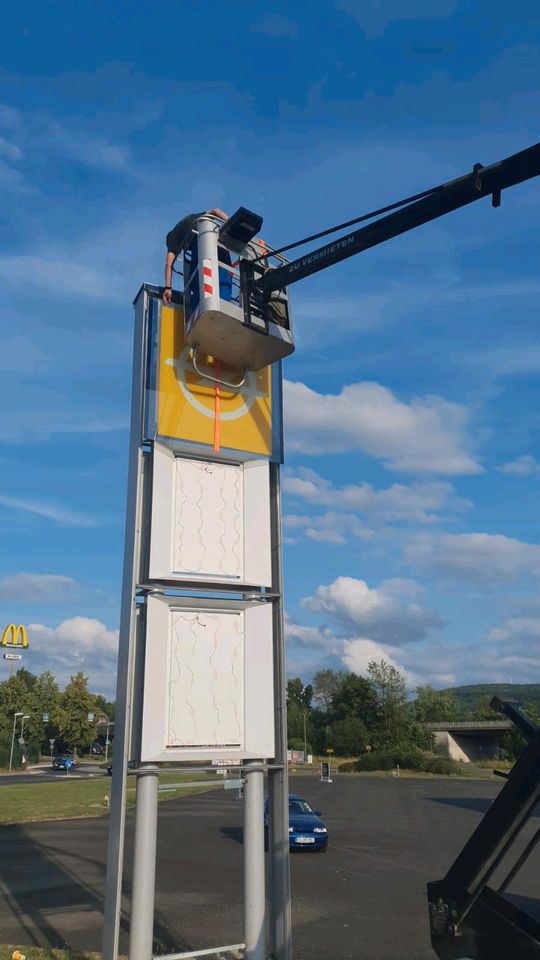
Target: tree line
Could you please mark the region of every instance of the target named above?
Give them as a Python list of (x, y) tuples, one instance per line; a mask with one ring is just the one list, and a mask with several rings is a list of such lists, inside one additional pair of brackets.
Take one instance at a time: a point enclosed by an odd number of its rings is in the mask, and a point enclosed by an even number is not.
[(15, 766), (20, 760), (21, 751), (18, 742), (21, 720), (14, 715), (21, 714), (25, 717), (24, 726), (25, 754), (32, 759), (37, 759), (40, 753), (51, 754), (50, 740), (54, 739), (54, 753), (70, 749), (76, 753), (88, 749), (96, 737), (96, 722), (103, 716), (107, 716), (111, 722), (114, 718), (114, 704), (100, 695), (90, 692), (87, 677), (81, 672), (74, 675), (62, 691), (51, 671), (35, 675), (22, 667), (12, 677), (0, 683), (0, 766), (7, 766), (15, 718)]
[[(315, 673), (312, 684), (306, 684), (298, 677), (289, 680), (287, 686), (288, 741), (290, 750), (304, 750), (305, 744), (308, 752), (319, 756), (330, 752), (337, 756), (357, 757), (367, 752), (379, 752), (391, 749), (396, 755), (402, 747), (406, 752), (410, 747), (425, 751), (432, 751), (434, 740), (423, 724), (430, 722), (444, 722), (460, 720), (496, 720), (497, 716), (489, 705), (490, 697), (485, 695), (473, 708), (467, 709), (450, 690), (438, 691), (428, 684), (417, 686), (411, 699), (407, 688), (406, 679), (396, 667), (384, 659), (370, 661), (366, 677), (350, 672), (325, 669)], [(524, 744), (520, 735), (513, 731), (505, 737), (503, 747), (509, 756), (515, 756)], [(536, 704), (528, 703), (523, 706), (533, 720), (540, 720)]]

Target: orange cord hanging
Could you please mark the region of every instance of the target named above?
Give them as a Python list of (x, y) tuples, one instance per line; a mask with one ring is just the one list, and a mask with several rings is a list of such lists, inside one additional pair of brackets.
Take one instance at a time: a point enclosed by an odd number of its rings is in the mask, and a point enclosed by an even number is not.
[[(220, 399), (221, 395), (220, 388), (220, 384), (216, 382), (215, 389), (214, 418), (214, 441), (213, 448), (215, 453), (218, 453), (220, 448)], [(218, 379), (220, 376), (220, 362), (216, 357), (215, 361), (216, 373)]]

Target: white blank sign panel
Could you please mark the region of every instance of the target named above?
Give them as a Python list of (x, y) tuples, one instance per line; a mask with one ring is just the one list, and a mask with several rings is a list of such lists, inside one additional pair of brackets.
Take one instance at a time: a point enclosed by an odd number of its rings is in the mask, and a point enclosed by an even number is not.
[(141, 761), (210, 760), (216, 758), (269, 758), (274, 756), (274, 717), (272, 631), (272, 603), (227, 600), (226, 608), (218, 600), (200, 600), (155, 595), (147, 598), (144, 686), (141, 752)]
[(244, 617), (242, 611), (226, 614), (219, 611), (197, 612), (172, 610), (169, 673), (169, 702), (167, 747), (176, 746), (231, 746), (242, 747), (244, 738), (244, 679), (243, 672), (244, 650)]
[(158, 580), (176, 580), (197, 579), (234, 582), (269, 586), (271, 582), (269, 472), (267, 461), (250, 461), (238, 464), (192, 459), (177, 456), (167, 447), (155, 442), (154, 447), (152, 512), (149, 577)]

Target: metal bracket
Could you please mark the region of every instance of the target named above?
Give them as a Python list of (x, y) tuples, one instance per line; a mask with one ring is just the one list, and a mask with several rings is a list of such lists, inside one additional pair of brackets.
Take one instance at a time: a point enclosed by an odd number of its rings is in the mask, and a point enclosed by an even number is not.
[(215, 382), (216, 384), (230, 388), (234, 390), (239, 388), (244, 384), (248, 371), (245, 367), (241, 380), (235, 383), (228, 381), (223, 378), (218, 378), (202, 371), (198, 366), (196, 360), (197, 352), (199, 348), (199, 344), (195, 344), (191, 351), (191, 358), (195, 371), (202, 377), (208, 380)]
[(481, 172), (485, 166), (480, 163), (476, 163), (473, 167), (473, 174), (475, 175), (474, 186), (477, 191), (480, 192), (482, 191), (482, 179)]
[[(474, 187), (477, 192), (482, 192), (483, 187), (482, 176), (482, 172), (485, 168), (482, 164), (476, 163), (473, 167), (473, 173), (475, 176)], [(492, 194), (492, 207), (497, 208), (501, 205), (501, 188), (496, 188)]]

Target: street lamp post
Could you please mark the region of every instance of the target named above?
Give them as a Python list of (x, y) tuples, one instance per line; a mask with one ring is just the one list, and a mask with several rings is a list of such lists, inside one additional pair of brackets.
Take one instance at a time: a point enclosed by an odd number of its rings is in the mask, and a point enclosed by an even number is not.
[(306, 715), (307, 713), (305, 709), (303, 714), (304, 730), (304, 764), (307, 764), (307, 730)]
[(14, 745), (16, 722), (17, 718), (23, 716), (23, 711), (14, 713), (12, 734), (11, 743), (10, 760), (9, 765), (9, 772), (12, 773), (12, 768)]
[(30, 719), (30, 715), (23, 715), (21, 718), (21, 732), (19, 742), (21, 746), (22, 752), (22, 759), (23, 765), (26, 764), (26, 757), (24, 751), (24, 720)]
[(110, 742), (109, 735), (109, 731), (110, 727), (114, 725), (114, 722), (111, 722), (106, 714), (102, 714), (106, 721), (106, 730), (105, 753), (105, 763), (108, 759), (108, 749)]
[(30, 719), (30, 715), (23, 715), (21, 721), (21, 733), (20, 738), (23, 743), (24, 741), (24, 721), (28, 719)]

